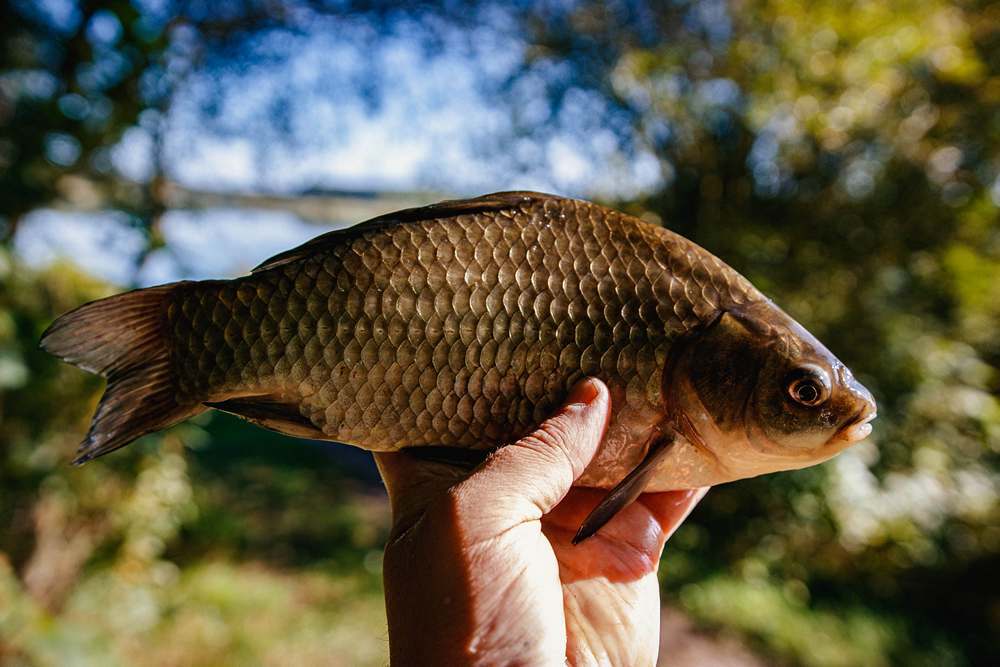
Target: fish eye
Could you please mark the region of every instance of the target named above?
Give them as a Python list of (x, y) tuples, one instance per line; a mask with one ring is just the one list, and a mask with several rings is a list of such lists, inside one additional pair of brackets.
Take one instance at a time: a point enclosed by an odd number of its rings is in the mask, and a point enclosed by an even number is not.
[(788, 380), (787, 390), (790, 397), (796, 402), (809, 407), (814, 407), (823, 403), (829, 398), (831, 383), (829, 375), (823, 368), (810, 364), (806, 364), (793, 371)]

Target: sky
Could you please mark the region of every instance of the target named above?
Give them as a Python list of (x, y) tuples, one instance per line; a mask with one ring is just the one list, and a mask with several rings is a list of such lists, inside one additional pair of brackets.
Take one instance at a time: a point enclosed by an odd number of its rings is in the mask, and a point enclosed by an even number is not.
[[(493, 31), (471, 41), (473, 46), (445, 43), (442, 52), (429, 53), (403, 35), (379, 38), (377, 50), (330, 25), (320, 24), (304, 35), (266, 34), (246, 46), (249, 56), (239, 67), (217, 67), (190, 75), (176, 93), (165, 125), (164, 148), (166, 171), (171, 179), (194, 189), (231, 192), (292, 194), (317, 189), (396, 191), (424, 190), (464, 197), (506, 189), (531, 189), (585, 197), (632, 197), (659, 186), (660, 164), (650, 153), (624, 154), (615, 135), (601, 128), (601, 103), (581, 92), (569, 96), (556, 125), (561, 128), (540, 146), (535, 140), (512, 137), (508, 111), (484, 99), (475, 82), (478, 75), (503, 76), (519, 58), (520, 43)], [(142, 237), (119, 212), (78, 214), (44, 209), (27, 216), (18, 233), (15, 249), (28, 264), (39, 267), (68, 256), (86, 270), (114, 283), (147, 285), (184, 278), (228, 277), (241, 274), (269, 256), (326, 230), (320, 226), (300, 221), (290, 214), (228, 209), (168, 212), (161, 225), (169, 247), (154, 252), (136, 274), (134, 257), (142, 250)], [(142, 183), (152, 174), (152, 137), (141, 118), (112, 151), (112, 164), (122, 176)], [(376, 72), (381, 81), (377, 104), (357, 92)], [(330, 227), (344, 227), (360, 220), (331, 220)], [(103, 26), (103, 33), (114, 34), (114, 27)]]

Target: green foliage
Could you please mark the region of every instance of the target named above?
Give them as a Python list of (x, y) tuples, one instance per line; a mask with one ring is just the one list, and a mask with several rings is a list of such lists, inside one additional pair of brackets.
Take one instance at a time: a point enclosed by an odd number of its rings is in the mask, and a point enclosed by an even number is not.
[[(140, 84), (144, 74), (164, 64), (160, 59), (167, 43), (161, 27), (139, 20), (137, 8), (128, 2), (86, 2), (66, 7), (62, 21), (52, 21), (44, 4), (11, 2), (0, 8), (0, 185), (0, 240), (13, 233), (21, 215), (62, 195), (72, 182), (60, 178), (86, 172), (106, 177), (110, 169), (109, 147), (118, 140), (125, 129), (137, 122), (140, 112), (161, 101)], [(117, 34), (107, 30), (107, 39), (100, 38), (91, 30), (94, 19), (117, 28)]]
[(891, 664), (885, 657), (890, 653), (896, 628), (864, 609), (838, 609), (835, 613), (813, 608), (804, 602), (800, 587), (750, 579), (719, 576), (697, 584), (691, 584), (680, 590), (680, 601), (685, 607), (699, 616), (759, 639), (778, 655), (810, 667), (845, 667), (864, 664), (874, 667)]
[(170, 568), (144, 579), (123, 568), (100, 570), (82, 577), (58, 617), (51, 616), (20, 588), (20, 582), (4, 561), (0, 562), (0, 658), (3, 664), (50, 666), (184, 665), (199, 666), (319, 664), (349, 667), (385, 664), (385, 618), (381, 593), (360, 575), (335, 575), (303, 571), (290, 576), (261, 566), (207, 560), (181, 570)]

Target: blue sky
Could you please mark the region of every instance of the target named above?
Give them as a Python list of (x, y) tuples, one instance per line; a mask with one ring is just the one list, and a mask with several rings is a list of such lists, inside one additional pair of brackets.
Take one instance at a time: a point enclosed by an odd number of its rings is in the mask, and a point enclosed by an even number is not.
[[(614, 134), (601, 128), (601, 102), (581, 91), (570, 95), (554, 125), (559, 129), (541, 144), (534, 139), (513, 138), (507, 109), (484, 98), (475, 76), (504, 76), (520, 56), (521, 43), (495, 30), (461, 43), (444, 38), (442, 52), (428, 54), (416, 41), (400, 35), (380, 38), (374, 51), (370, 41), (352, 39), (342, 25), (321, 22), (303, 34), (265, 33), (245, 46), (247, 58), (237, 67), (217, 66), (190, 75), (176, 93), (167, 120), (163, 148), (169, 178), (195, 189), (289, 194), (309, 189), (426, 190), (462, 196), (507, 189), (534, 189), (578, 196), (631, 197), (660, 184), (660, 165), (650, 153), (625, 154)], [(267, 256), (324, 231), (322, 227), (297, 220), (293, 215), (256, 211), (212, 210), (170, 212), (161, 225), (169, 247), (152, 255), (136, 278), (144, 285), (182, 278), (239, 275)], [(18, 234), (16, 250), (31, 265), (39, 266), (68, 255), (92, 273), (121, 285), (132, 280), (134, 259), (142, 246), (140, 235), (116, 212), (80, 214), (41, 210), (28, 216)], [(115, 169), (126, 178), (144, 182), (152, 172), (152, 137), (140, 121), (111, 152)], [(377, 105), (358, 93), (359, 81), (377, 74), (381, 80)], [(521, 83), (522, 114), (545, 113), (532, 107), (531, 78)], [(330, 226), (344, 226), (359, 221), (331, 219)], [(103, 26), (100, 30), (112, 36), (114, 26)]]

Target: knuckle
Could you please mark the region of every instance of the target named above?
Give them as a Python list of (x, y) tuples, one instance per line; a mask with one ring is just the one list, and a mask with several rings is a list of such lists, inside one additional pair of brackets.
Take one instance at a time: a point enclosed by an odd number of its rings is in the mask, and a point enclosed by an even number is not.
[(564, 450), (572, 439), (571, 434), (571, 427), (558, 417), (547, 421), (537, 430), (525, 439), (530, 440), (534, 445), (547, 450), (554, 449)]
[(522, 439), (520, 444), (535, 451), (544, 458), (547, 463), (568, 463), (571, 467), (575, 467), (577, 457), (575, 453), (580, 435), (577, 428), (568, 420), (558, 416), (547, 421), (536, 431)]

